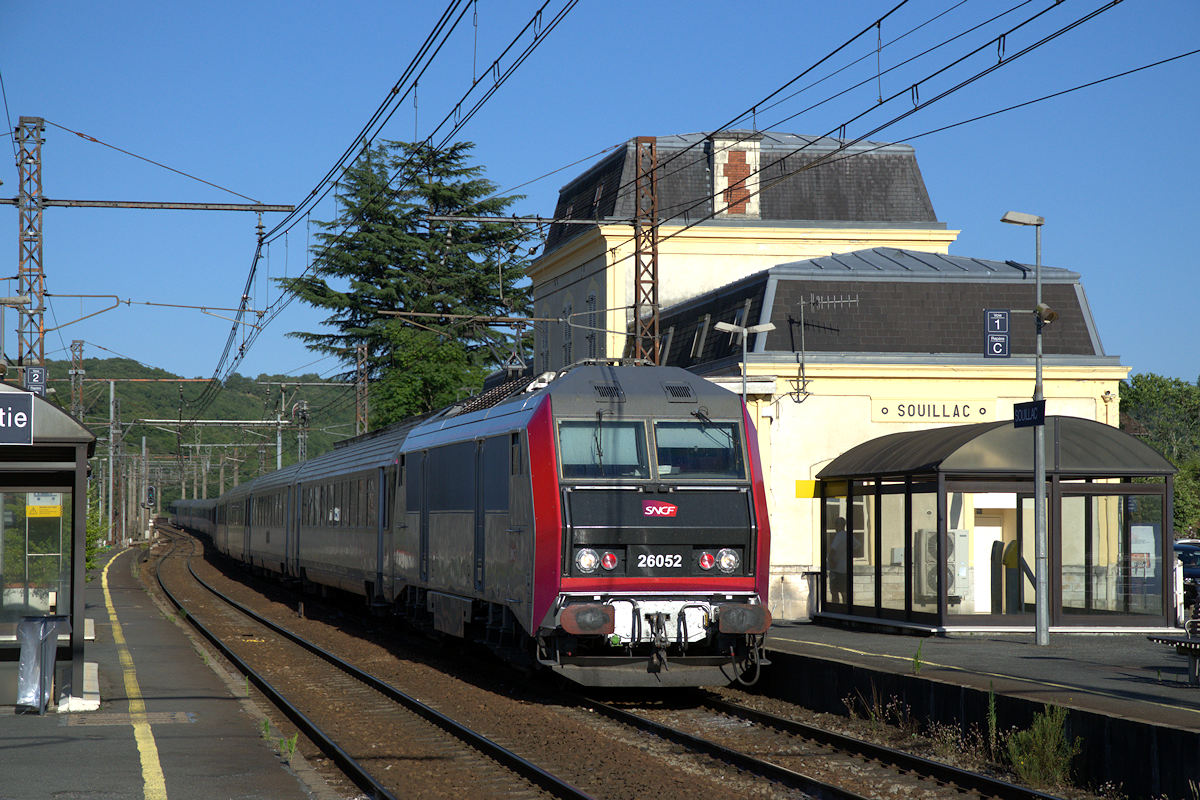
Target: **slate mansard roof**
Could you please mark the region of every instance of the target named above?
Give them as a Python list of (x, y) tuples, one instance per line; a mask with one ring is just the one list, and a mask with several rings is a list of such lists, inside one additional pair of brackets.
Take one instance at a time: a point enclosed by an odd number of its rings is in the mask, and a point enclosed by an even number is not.
[[(760, 152), (760, 217), (753, 224), (776, 222), (833, 224), (868, 223), (885, 226), (903, 225), (944, 228), (938, 223), (911, 145), (862, 141), (844, 148), (845, 140), (774, 132), (726, 131), (714, 135), (698, 133), (657, 137), (659, 218), (664, 222), (695, 222), (713, 214), (713, 135), (726, 139), (757, 139)], [(554, 218), (630, 220), (635, 216), (634, 194), (636, 139), (631, 139), (560, 190)], [(547, 253), (587, 229), (580, 225), (551, 225), (545, 249)], [(748, 224), (724, 219), (715, 224)], [(814, 168), (804, 169), (822, 159), (829, 159)]]
[[(1033, 265), (887, 248), (875, 248), (779, 265), (660, 312), (665, 363), (692, 368), (706, 364), (716, 368), (741, 357), (738, 337), (712, 329), (719, 320), (747, 326), (771, 321), (777, 329), (752, 337), (747, 346), (761, 358), (793, 358), (799, 353), (825, 360), (913, 356), (971, 362), (984, 358), (986, 309), (1010, 309), (1010, 354), (1031, 357), (1035, 349), (1032, 309), (1034, 302), (1034, 269)], [(1042, 266), (1042, 300), (1061, 315), (1043, 333), (1043, 354), (1089, 364), (1118, 362), (1105, 354), (1078, 273), (1065, 269)]]

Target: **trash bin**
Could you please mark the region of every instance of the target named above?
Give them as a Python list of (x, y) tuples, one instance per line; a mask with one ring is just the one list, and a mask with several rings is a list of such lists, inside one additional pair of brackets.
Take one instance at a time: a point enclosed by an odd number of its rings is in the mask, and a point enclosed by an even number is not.
[(17, 713), (31, 713), (44, 714), (51, 697), (58, 636), (71, 631), (68, 616), (52, 615), (37, 617), (24, 617), (18, 624), (17, 634), (20, 645), (20, 657), (18, 671)]

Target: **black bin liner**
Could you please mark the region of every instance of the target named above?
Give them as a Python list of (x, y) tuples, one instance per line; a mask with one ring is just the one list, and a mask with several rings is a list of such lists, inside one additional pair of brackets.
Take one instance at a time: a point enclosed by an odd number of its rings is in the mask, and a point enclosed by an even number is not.
[(18, 687), (16, 709), (17, 713), (31, 713), (44, 714), (51, 698), (58, 636), (71, 633), (69, 617), (60, 615), (25, 617), (18, 623), (17, 636), (20, 646), (20, 656), (18, 674)]

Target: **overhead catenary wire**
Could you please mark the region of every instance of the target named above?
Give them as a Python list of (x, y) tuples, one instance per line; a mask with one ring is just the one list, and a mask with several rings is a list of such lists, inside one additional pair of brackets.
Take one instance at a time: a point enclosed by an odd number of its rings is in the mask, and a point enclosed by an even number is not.
[[(442, 146), (462, 128), (511, 76), (514, 72), (550, 34), (577, 4), (579, 0), (566, 0), (565, 4), (547, 23), (543, 23), (543, 13), (553, 0), (547, 0), (513, 39), (484, 75), (495, 74), (495, 81), (464, 115), (460, 114), (461, 107), (481, 81), (482, 77), (476, 79), (454, 108), (421, 144), (435, 148)], [(219, 381), (233, 369), (256, 339), (261, 328), (246, 334), (231, 365), (228, 360), (238, 331), (235, 324), (214, 374), (214, 380)], [(412, 154), (397, 168), (383, 189), (364, 204), (363, 211), (386, 193), (389, 200), (399, 188), (391, 188), (391, 182), (411, 164)], [(516, 57), (513, 63), (501, 72), (501, 61), (530, 29), (534, 31), (533, 39)], [(288, 306), (295, 295), (290, 292), (283, 292), (272, 305), (263, 323), (264, 327)], [(261, 240), (255, 253), (246, 287), (243, 291), (243, 303), (248, 301), (256, 264), (261, 255)], [(431, 145), (437, 133), (452, 119), (456, 120), (439, 144)], [(350, 228), (356, 220), (352, 220), (334, 240), (327, 243), (321, 253), (327, 252)], [(205, 396), (199, 404), (201, 413), (211, 400), (211, 396)], [(315, 259), (311, 259), (309, 264), (300, 274), (300, 278), (309, 272)]]
[[(312, 207), (327, 195), (332, 189), (350, 161), (366, 147), (370, 146), (391, 117), (404, 101), (416, 85), (405, 87), (415, 76), (418, 80), (452, 34), (471, 0), (451, 0), (405, 69), (371, 116), (335, 163), (317, 183), (293, 213), (281, 220), (265, 234), (265, 239), (273, 239), (282, 231), (290, 228), (309, 213)], [(458, 17), (454, 17), (455, 10), (461, 8)]]
[[(870, 130), (851, 139), (840, 139), (837, 147), (802, 167), (786, 172), (762, 185), (749, 194), (754, 196), (802, 172), (830, 163), (833, 158), (875, 134), (920, 111), (1052, 41), (1119, 4), (1122, 0), (1112, 0), (1106, 4), (1075, 20), (1011, 55), (1001, 55), (997, 61), (929, 99), (915, 102), (913, 106)], [(1003, 42), (1010, 35), (1054, 8), (1052, 6), (1037, 13), (950, 63), (930, 73), (910, 86), (887, 97), (884, 102), (857, 114), (817, 139), (828, 138), (883, 105), (914, 93), (916, 88), (972, 57)], [(723, 210), (715, 203), (718, 195), (714, 192), (699, 198), (681, 213), (686, 216), (688, 212), (713, 202), (713, 210), (658, 239), (660, 244), (684, 233), (697, 225), (714, 217)], [(781, 164), (812, 146), (810, 142), (793, 150), (774, 163)], [(615, 254), (620, 248), (634, 240), (630, 237), (610, 248), (610, 252)], [(633, 258), (631, 253), (617, 259), (614, 264)], [(750, 172), (751, 176), (761, 174), (765, 167)]]
[(121, 148), (90, 135), (49, 120), (45, 120), (46, 124), (53, 126), (88, 141), (104, 146), (128, 156), (140, 160), (222, 191), (247, 200), (252, 203), (262, 205), (262, 201), (173, 167), (152, 159)]
[[(1001, 58), (999, 62), (991, 68), (973, 76), (962, 83), (953, 87), (950, 89), (927, 101), (915, 104), (914, 108), (910, 111), (892, 118), (869, 133), (856, 137), (852, 140), (848, 140), (843, 146), (833, 153), (829, 154), (822, 158), (819, 163), (806, 165), (803, 169), (792, 171), (773, 182), (769, 183), (768, 186), (773, 185), (780, 180), (786, 179), (805, 169), (809, 169), (847, 157), (851, 157), (851, 155), (844, 153), (845, 149), (861, 142), (873, 133), (895, 124), (901, 120), (954, 92), (959, 90), (969, 84), (996, 69), (1009, 63), (1035, 47), (1042, 45), (1070, 29), (1076, 25), (1081, 24), (1087, 19), (1108, 9), (1117, 4), (1115, 2), (1109, 4), (1103, 8), (1099, 9), (1086, 17), (1066, 27), (1049, 37), (1037, 43), (1030, 48), (1015, 55)], [(1036, 100), (1032, 100), (1020, 105), (1011, 107), (1008, 109), (1002, 109), (987, 115), (966, 120), (958, 123), (921, 134), (917, 135), (927, 135), (938, 130), (942, 130), (960, 124), (964, 124), (975, 119), (979, 119), (996, 114), (1001, 113), (1012, 108), (1020, 107), (1029, 103), (1038, 102), (1043, 99), (1048, 99), (1049, 97), (1058, 96), (1058, 93)], [(912, 87), (920, 86), (933, 77), (948, 69), (955, 64), (959, 63), (960, 60), (952, 63), (952, 64), (913, 84), (907, 89), (902, 92), (898, 92), (889, 97), (888, 100), (893, 100), (910, 91)], [(996, 44), (998, 40), (1003, 41), (1003, 35), (991, 40), (985, 47), (991, 46)], [(964, 57), (964, 59), (977, 52), (983, 48), (978, 48)], [(856, 121), (864, 115), (858, 115), (849, 121)], [(708, 215), (701, 220), (697, 220), (696, 223), (712, 217)], [(1082, 86), (1093, 85), (1097, 82), (1093, 82), (1076, 88), (1084, 88)], [(1140, 69), (1148, 68), (1155, 65), (1147, 65)], [(679, 231), (671, 235), (677, 235), (683, 231)], [(830, 131), (831, 134), (838, 129), (836, 128)], [(503, 221), (503, 218), (497, 218), (497, 221)], [(804, 149), (805, 148), (798, 148), (797, 152)], [(1130, 73), (1121, 73), (1125, 75)], [(1164, 62), (1155, 62), (1158, 63), (1166, 63)], [(1128, 72), (1136, 71), (1135, 69)], [(1025, 6), (1025, 3), (1020, 4)]]

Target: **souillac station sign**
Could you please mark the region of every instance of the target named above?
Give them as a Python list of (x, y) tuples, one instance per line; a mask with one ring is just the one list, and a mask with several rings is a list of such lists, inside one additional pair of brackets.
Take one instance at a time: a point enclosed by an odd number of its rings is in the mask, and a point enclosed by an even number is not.
[(956, 400), (872, 398), (872, 422), (942, 422), (950, 424), (964, 424), (993, 421), (996, 417), (994, 401), (968, 401)]

